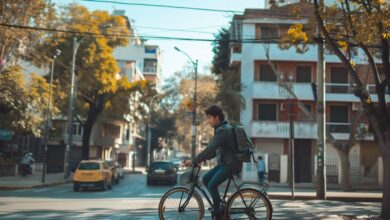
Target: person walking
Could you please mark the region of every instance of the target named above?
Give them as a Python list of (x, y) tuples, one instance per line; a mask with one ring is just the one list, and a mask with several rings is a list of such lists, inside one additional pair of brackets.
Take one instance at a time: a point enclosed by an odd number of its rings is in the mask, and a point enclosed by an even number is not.
[(223, 211), (220, 206), (221, 198), (218, 190), (218, 186), (228, 179), (231, 176), (239, 173), (242, 168), (242, 162), (237, 159), (234, 155), (235, 149), (235, 144), (232, 127), (225, 120), (225, 116), (222, 109), (216, 105), (212, 105), (204, 111), (207, 117), (207, 121), (210, 126), (214, 128), (214, 137), (206, 149), (201, 152), (192, 160), (185, 160), (182, 162), (183, 166), (189, 166), (195, 164), (199, 164), (204, 161), (212, 159), (215, 157), (217, 158), (217, 165), (204, 175), (202, 180), (207, 189), (212, 197), (214, 213), (213, 214), (213, 219), (220, 220), (225, 219)]
[(259, 155), (257, 165), (258, 179), (260, 184), (263, 184), (264, 182), (264, 178), (266, 167), (265, 168), (265, 163), (261, 155), (260, 157)]

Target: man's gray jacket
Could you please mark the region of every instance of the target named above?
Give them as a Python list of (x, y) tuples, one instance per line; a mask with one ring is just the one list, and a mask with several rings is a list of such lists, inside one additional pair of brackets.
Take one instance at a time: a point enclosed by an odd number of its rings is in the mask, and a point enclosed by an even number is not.
[(216, 157), (218, 165), (229, 165), (232, 169), (234, 173), (240, 172), (243, 163), (235, 158), (234, 153), (236, 150), (235, 142), (233, 134), (232, 128), (226, 121), (222, 121), (221, 123), (214, 128), (214, 136), (212, 140), (206, 149), (200, 153), (194, 158), (193, 162), (197, 164), (203, 161), (211, 159)]

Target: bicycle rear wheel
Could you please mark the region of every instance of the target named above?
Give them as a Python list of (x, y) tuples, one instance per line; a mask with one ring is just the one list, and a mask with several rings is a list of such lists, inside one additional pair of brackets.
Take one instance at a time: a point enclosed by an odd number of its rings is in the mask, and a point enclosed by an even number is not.
[(231, 196), (231, 197), (228, 201), (226, 211), (227, 215), (227, 219), (231, 220), (242, 219), (261, 219), (268, 220), (272, 219), (272, 207), (270, 202), (268, 198), (264, 194), (259, 191), (255, 189), (249, 188), (241, 189)]
[(188, 197), (189, 189), (184, 187), (175, 187), (170, 190), (163, 195), (160, 201), (158, 209), (159, 217), (162, 220), (176, 220), (180, 219), (187, 220), (202, 220), (204, 215), (204, 205), (202, 200), (197, 193), (194, 193), (190, 199), (187, 206), (182, 210), (178, 210), (184, 203)]

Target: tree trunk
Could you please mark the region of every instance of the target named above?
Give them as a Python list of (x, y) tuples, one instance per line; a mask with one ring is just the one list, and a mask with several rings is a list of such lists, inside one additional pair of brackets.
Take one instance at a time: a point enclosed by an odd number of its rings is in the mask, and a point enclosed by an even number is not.
[[(383, 159), (383, 169), (384, 167), (383, 174), (383, 199), (382, 204), (381, 217), (384, 219), (390, 219), (390, 147), (388, 146), (386, 146), (382, 147), (386, 150), (384, 150)], [(390, 143), (390, 140), (388, 140), (388, 143)]]
[(342, 190), (347, 191), (351, 190), (352, 189), (351, 185), (350, 176), (350, 168), (351, 170), (349, 156), (349, 151), (347, 151), (339, 150), (339, 153), (341, 161), (341, 184)]
[(98, 115), (102, 112), (104, 104), (104, 94), (103, 94), (101, 95), (100, 95), (95, 103), (90, 103), (87, 117), (87, 121), (85, 122), (84, 127), (82, 141), (82, 158), (85, 160), (89, 158), (89, 142), (93, 127), (95, 122)]

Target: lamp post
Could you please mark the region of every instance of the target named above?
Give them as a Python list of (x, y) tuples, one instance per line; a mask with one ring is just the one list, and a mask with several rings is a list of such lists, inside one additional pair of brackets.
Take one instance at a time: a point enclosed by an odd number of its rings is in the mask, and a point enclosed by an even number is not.
[(47, 154), (49, 135), (49, 130), (51, 115), (51, 101), (52, 85), (54, 70), (54, 64), (57, 57), (61, 54), (61, 50), (57, 49), (55, 53), (52, 58), (51, 68), (50, 77), (48, 100), (48, 105), (46, 113), (45, 130), (44, 147), (43, 160), (42, 179), (42, 183), (46, 182), (45, 181), (46, 170), (47, 162)]
[(151, 150), (151, 135), (150, 122), (152, 107), (152, 105), (156, 97), (161, 96), (161, 94), (157, 94), (153, 96), (149, 104), (149, 114), (147, 124), (148, 128), (147, 135), (147, 167), (149, 167), (152, 160), (151, 155), (152, 157)]
[(83, 39), (78, 40), (75, 36), (75, 38), (73, 38), (73, 52), (72, 59), (71, 80), (71, 87), (69, 99), (68, 116), (68, 126), (67, 130), (68, 132), (68, 141), (66, 146), (65, 155), (65, 174), (64, 178), (67, 179), (70, 177), (70, 151), (72, 146), (73, 138), (74, 109), (75, 95), (76, 91), (75, 82), (75, 60), (77, 51)]
[(198, 64), (198, 60), (193, 61), (189, 55), (185, 52), (181, 50), (177, 47), (174, 47), (175, 50), (182, 53), (189, 59), (192, 64), (194, 68), (194, 76), (195, 86), (194, 84), (195, 89), (193, 99), (192, 114), (192, 141), (191, 156), (193, 160), (195, 156), (196, 144), (196, 130), (197, 112), (196, 113), (197, 105), (197, 74)]

